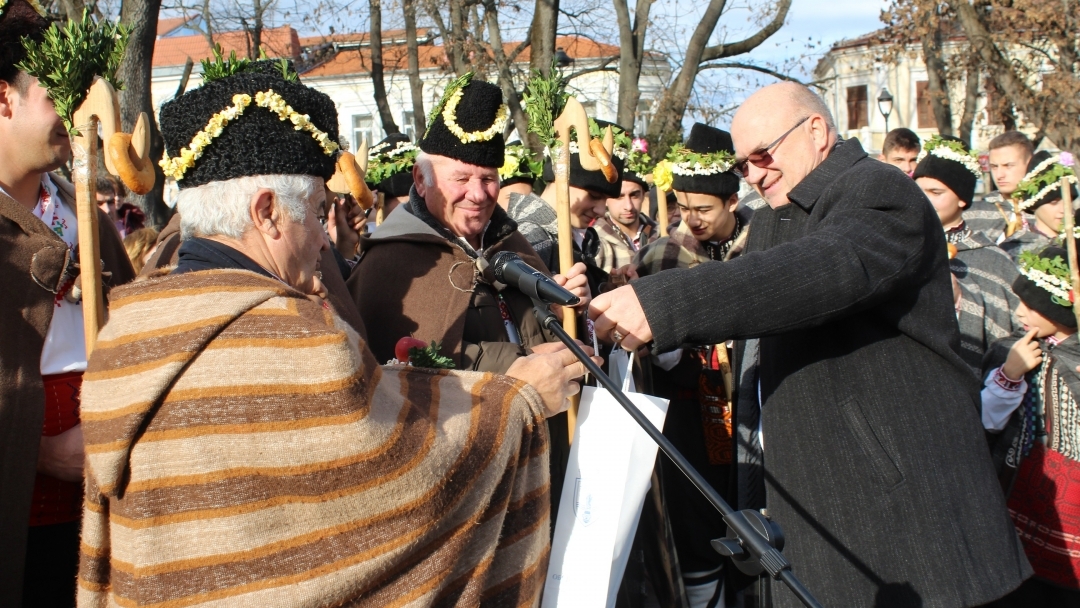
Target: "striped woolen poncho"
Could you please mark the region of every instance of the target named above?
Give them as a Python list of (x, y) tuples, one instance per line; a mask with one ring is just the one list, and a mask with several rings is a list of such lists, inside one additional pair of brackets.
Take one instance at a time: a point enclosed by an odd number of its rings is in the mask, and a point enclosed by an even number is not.
[(329, 309), (276, 282), (245, 271), (216, 270), (152, 279), (112, 291), (110, 317), (91, 358), (83, 386), (82, 415), (87, 452), (87, 490), (83, 521), (78, 606), (321, 606), (536, 605), (544, 578), (549, 548), (548, 448), (541, 401), (533, 388), (502, 376), (379, 366), (357, 334)]

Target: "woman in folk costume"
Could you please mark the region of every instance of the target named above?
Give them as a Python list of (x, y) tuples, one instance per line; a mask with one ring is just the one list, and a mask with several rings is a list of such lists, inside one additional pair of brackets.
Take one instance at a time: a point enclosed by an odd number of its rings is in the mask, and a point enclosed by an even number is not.
[[(86, 365), (86, 355), (78, 253), (79, 241), (75, 188), (55, 172), (72, 158), (72, 144), (63, 120), (72, 118), (58, 114), (60, 94), (27, 70), (27, 59), (33, 56), (33, 73), (48, 65), (47, 73), (93, 75), (100, 57), (88, 52), (74, 59), (53, 51), (53, 46), (43, 44), (49, 24), (38, 2), (0, 0), (0, 262), (0, 459), (0, 606), (70, 607), (74, 601), (82, 498), (82, 429), (80, 425), (79, 388)], [(129, 282), (135, 276), (119, 235), (105, 213), (98, 213), (98, 237), (106, 287)], [(84, 34), (88, 31), (78, 23), (73, 27)]]
[(960, 355), (976, 374), (980, 373), (984, 354), (992, 343), (1011, 334), (1016, 324), (1012, 316), (1019, 301), (1011, 288), (1018, 273), (1010, 257), (984, 234), (970, 229), (964, 220), (963, 211), (971, 207), (977, 178), (982, 174), (977, 157), (959, 139), (949, 136), (935, 136), (925, 143), (913, 176), (934, 207), (944, 230), (950, 253), (950, 269), (962, 295), (957, 303), (957, 315), (961, 331), (961, 346)]
[(1018, 340), (1015, 336), (995, 343), (987, 357), (982, 403), (982, 419), (985, 428), (992, 434), (993, 453), (1011, 515), (1036, 576), (993, 606), (1003, 608), (1036, 606), (1050, 608), (1080, 606), (1080, 394), (1080, 344), (1077, 340), (1075, 302), (1065, 248), (1051, 246), (1038, 253), (1022, 252), (1020, 260), (1020, 274), (1013, 286), (1021, 301), (1017, 313), (1026, 334)]
[[(748, 233), (748, 217), (737, 214), (739, 179), (730, 170), (735, 157), (729, 133), (699, 123), (694, 125), (684, 146), (673, 151), (653, 172), (658, 188), (675, 191), (683, 220), (669, 237), (663, 237), (639, 251), (629, 276), (644, 276), (675, 268), (687, 268), (714, 261), (726, 261), (739, 255)], [(727, 344), (693, 345), (653, 358), (653, 394), (671, 399), (663, 432), (721, 494), (732, 497), (734, 453), (733, 428), (734, 423), (732, 357)], [(724, 536), (726, 529), (715, 509), (668, 459), (661, 458), (664, 495), (680, 568), (691, 606), (705, 608), (725, 605), (723, 558), (710, 546), (710, 540)], [(734, 598), (729, 584), (728, 599)]]
[[(548, 444), (544, 418), (562, 409), (582, 370), (568, 351), (526, 357), (502, 375), (379, 365), (361, 337), (322, 296), (318, 260), (330, 245), (317, 218), (338, 153), (338, 118), (332, 99), (299, 83), (288, 62), (216, 65), (216, 79), (206, 73), (203, 85), (163, 105), (159, 115), (167, 152), (161, 166), (179, 184), (183, 239), (176, 268), (114, 291), (110, 320), (101, 333), (83, 384), (84, 432), (88, 456), (78, 600), (79, 606), (194, 605), (262, 606), (537, 605), (549, 551)], [(423, 348), (408, 353), (419, 362)]]
[(1065, 177), (1072, 185), (1073, 201), (1077, 200), (1077, 180), (1071, 167), (1061, 162), (1060, 156), (1046, 151), (1040, 151), (1033, 156), (1028, 164), (1028, 171), (1011, 197), (1025, 219), (1025, 228), (1002, 243), (1001, 247), (1016, 261), (1023, 251), (1038, 251), (1054, 242), (1063, 230), (1064, 204), (1061, 195), (1060, 180)]

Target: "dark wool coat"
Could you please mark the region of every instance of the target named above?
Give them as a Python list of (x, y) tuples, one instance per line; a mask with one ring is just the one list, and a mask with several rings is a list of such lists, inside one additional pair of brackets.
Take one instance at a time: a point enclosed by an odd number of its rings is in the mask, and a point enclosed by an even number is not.
[[(31, 266), (40, 282), (54, 287), (61, 274), (68, 249), (63, 240), (21, 204), (0, 192), (0, 284), (4, 285), (0, 299), (0, 606), (20, 606), (23, 580), (23, 566), (32, 492), (44, 415), (44, 392), (40, 370), (41, 354), (54, 309), (54, 294), (41, 286), (31, 275)], [(103, 281), (107, 287), (126, 283), (134, 279), (134, 272), (116, 228), (106, 215), (99, 211), (100, 248), (105, 270), (113, 274)], [(76, 213), (74, 187), (58, 177), (52, 176), (59, 195), (66, 206)]]
[[(788, 195), (792, 202), (776, 210), (766, 206), (756, 212), (746, 254), (730, 262), (662, 273), (633, 282), (661, 352), (685, 343), (715, 343), (725, 339), (760, 337), (760, 385), (768, 512), (786, 531), (786, 553), (799, 577), (825, 606), (949, 607), (983, 605), (1015, 588), (1032, 573), (1007, 513), (986, 446), (979, 413), (979, 382), (957, 354), (959, 343), (944, 239), (936, 213), (911, 179), (867, 156), (857, 140), (843, 142)], [(776, 590), (776, 606), (795, 606), (799, 603), (786, 588)]]

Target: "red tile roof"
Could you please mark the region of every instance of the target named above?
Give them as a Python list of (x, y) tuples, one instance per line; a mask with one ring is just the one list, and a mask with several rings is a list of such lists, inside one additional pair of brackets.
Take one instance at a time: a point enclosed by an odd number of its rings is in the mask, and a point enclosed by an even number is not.
[[(211, 47), (205, 37), (200, 35), (161, 38), (156, 41), (153, 58), (153, 67), (178, 66), (183, 65), (189, 57), (195, 62), (212, 56)], [(269, 56), (295, 58), (300, 56), (301, 46), (296, 30), (288, 26), (264, 30), (262, 34), (262, 44)], [(214, 41), (221, 46), (224, 54), (227, 55), (234, 50), (238, 56), (247, 56), (248, 48), (248, 35), (243, 32), (226, 32), (214, 35)]]
[(156, 35), (160, 37), (165, 35), (175, 30), (184, 25), (193, 18), (184, 17), (161, 18), (158, 21)]

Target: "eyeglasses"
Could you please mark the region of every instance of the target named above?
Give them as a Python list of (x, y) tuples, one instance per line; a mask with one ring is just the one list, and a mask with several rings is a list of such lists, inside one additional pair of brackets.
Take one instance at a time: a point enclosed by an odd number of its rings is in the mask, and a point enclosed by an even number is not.
[(806, 116), (800, 120), (792, 127), (786, 131), (775, 140), (769, 144), (750, 153), (745, 159), (736, 161), (732, 168), (732, 172), (740, 178), (746, 178), (749, 163), (762, 168), (768, 166), (773, 160), (771, 151), (778, 147), (788, 135), (808, 120), (811, 116)]

